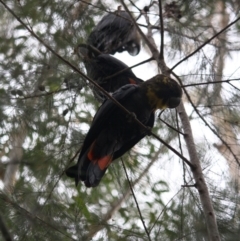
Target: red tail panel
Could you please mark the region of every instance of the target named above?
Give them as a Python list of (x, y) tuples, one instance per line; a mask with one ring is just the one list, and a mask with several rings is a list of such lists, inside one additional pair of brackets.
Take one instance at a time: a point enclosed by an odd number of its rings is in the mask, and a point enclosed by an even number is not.
[(93, 148), (94, 148), (95, 141), (94, 141), (91, 146), (89, 151), (87, 155), (88, 159), (95, 164), (97, 164), (101, 170), (103, 170), (107, 168), (112, 161), (112, 157), (111, 155), (107, 155), (103, 157), (100, 157), (100, 158), (95, 155), (94, 154)]
[(103, 170), (107, 168), (112, 161), (112, 156), (106, 156), (104, 157), (100, 159), (99, 159), (97, 163), (100, 169)]
[(134, 79), (130, 78), (129, 79), (129, 83), (132, 84), (136, 84), (136, 81)]

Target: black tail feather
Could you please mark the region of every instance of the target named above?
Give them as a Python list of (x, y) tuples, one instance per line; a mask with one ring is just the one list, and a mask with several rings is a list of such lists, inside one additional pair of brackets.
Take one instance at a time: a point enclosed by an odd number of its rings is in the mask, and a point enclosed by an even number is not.
[(74, 166), (69, 167), (65, 172), (68, 177), (73, 178), (77, 177), (78, 175), (78, 165), (74, 165)]
[(86, 187), (94, 187), (98, 186), (107, 169), (101, 170), (98, 165), (97, 163), (94, 163), (92, 161), (88, 168), (86, 175), (86, 178), (85, 183)]

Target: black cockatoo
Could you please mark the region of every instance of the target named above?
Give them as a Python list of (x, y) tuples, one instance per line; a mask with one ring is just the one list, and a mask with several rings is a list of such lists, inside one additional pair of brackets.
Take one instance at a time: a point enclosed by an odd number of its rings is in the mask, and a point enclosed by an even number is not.
[[(77, 164), (67, 169), (66, 173), (69, 177), (74, 178), (77, 185), (80, 180), (84, 182), (87, 187), (93, 187), (97, 186), (112, 161), (120, 157), (129, 150), (144, 137), (147, 135), (146, 131), (135, 122), (134, 119), (117, 106), (112, 100), (108, 99), (101, 105), (94, 118), (92, 124), (83, 144), (81, 152), (79, 156)], [(113, 97), (126, 108), (126, 109), (135, 114), (136, 118), (145, 125), (152, 128), (154, 124), (154, 113), (157, 109), (174, 108), (178, 106), (181, 100), (182, 92), (181, 87), (172, 79), (163, 75), (158, 75), (138, 85), (125, 85), (113, 94)]]
[(120, 10), (105, 15), (93, 30), (90, 34), (87, 40), (87, 43), (95, 47), (100, 51), (106, 54), (114, 54), (117, 52), (122, 52), (126, 50), (130, 54), (134, 56), (138, 54), (140, 50), (140, 38), (136, 28), (129, 14), (127, 12)]
[[(83, 61), (87, 71), (87, 75), (93, 80), (97, 82), (100, 86), (108, 92), (114, 92), (121, 87), (127, 84), (138, 84), (144, 81), (135, 76), (131, 69), (129, 69), (119, 74), (117, 73), (129, 67), (121, 61), (112, 56), (105, 54), (100, 53), (97, 49), (91, 46), (84, 44), (80, 44), (77, 49), (77, 53), (79, 54)], [(98, 89), (94, 88), (93, 89), (96, 96), (102, 99), (103, 95)], [(114, 74), (118, 75), (113, 76)]]

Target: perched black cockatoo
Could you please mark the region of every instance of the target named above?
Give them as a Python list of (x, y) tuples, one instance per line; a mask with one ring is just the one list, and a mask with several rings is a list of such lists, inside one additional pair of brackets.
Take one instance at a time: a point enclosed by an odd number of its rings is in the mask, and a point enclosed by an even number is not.
[[(133, 118), (125, 112), (111, 100), (107, 99), (101, 106), (94, 117), (92, 124), (83, 144), (81, 152), (79, 156), (77, 164), (67, 169), (66, 172), (67, 176), (74, 178), (77, 185), (80, 180), (84, 182), (87, 187), (93, 187), (97, 186), (112, 161), (120, 157), (129, 150), (144, 137), (146, 136), (147, 132), (135, 122)], [(113, 97), (126, 108), (126, 109), (135, 114), (136, 118), (144, 124), (144, 125), (152, 128), (154, 124), (154, 113), (157, 109), (174, 108), (178, 106), (181, 100), (182, 92), (181, 87), (172, 79), (163, 75), (158, 75), (138, 85), (125, 85), (113, 94)]]
[[(84, 44), (80, 44), (77, 49), (77, 53), (79, 54), (83, 61), (86, 68), (88, 77), (97, 82), (102, 88), (108, 92), (114, 92), (121, 87), (127, 84), (138, 84), (144, 81), (135, 76), (131, 69), (129, 69), (123, 72), (118, 74), (117, 73), (129, 67), (121, 61), (107, 54), (102, 54), (95, 48), (91, 46)], [(95, 95), (101, 99), (104, 99), (102, 94), (97, 88), (93, 88)], [(118, 75), (113, 76), (114, 74)]]
[(127, 12), (118, 9), (117, 11), (105, 15), (93, 30), (90, 34), (87, 40), (87, 43), (95, 47), (100, 51), (106, 54), (114, 54), (117, 52), (122, 52), (126, 50), (129, 54), (134, 56), (138, 54), (140, 50), (140, 37), (134, 24), (130, 16)]

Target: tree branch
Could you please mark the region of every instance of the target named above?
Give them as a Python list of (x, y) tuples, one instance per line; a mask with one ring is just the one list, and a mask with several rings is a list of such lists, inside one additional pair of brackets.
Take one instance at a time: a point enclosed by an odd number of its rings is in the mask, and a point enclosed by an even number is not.
[(159, 117), (159, 121), (160, 119), (161, 121), (162, 122), (170, 128), (178, 133), (182, 135), (184, 135), (184, 133), (180, 131), (171, 125), (169, 124), (165, 121)]
[(164, 58), (164, 27), (163, 20), (162, 5), (162, 1), (160, 0), (158, 0), (159, 7), (159, 11), (160, 25), (161, 41), (160, 48), (160, 52), (159, 59), (163, 60)]
[(103, 80), (107, 80), (116, 76), (128, 70), (136, 67), (149, 62), (155, 59), (152, 57), (149, 58), (141, 62), (131, 66), (120, 71), (115, 73), (115, 74), (112, 75), (105, 78), (103, 78)]
[(213, 82), (208, 82), (194, 83), (185, 85), (181, 85), (181, 87), (185, 88), (186, 87), (198, 86), (202, 85), (206, 85), (220, 83), (228, 83), (228, 85), (230, 81), (239, 81), (240, 79), (238, 78), (236, 79), (221, 80), (217, 80)]
[[(60, 89), (53, 91), (40, 94), (29, 95), (21, 97), (16, 98), (12, 98), (10, 99), (22, 100), (26, 99), (35, 98), (46, 96), (52, 95), (55, 94), (62, 92), (67, 91), (70, 89), (68, 88), (62, 88), (64, 89)], [(78, 88), (77, 85), (76, 88)]]
[(73, 156), (68, 162), (68, 164), (66, 168), (60, 173), (58, 178), (54, 185), (53, 186), (43, 205), (44, 208), (45, 205), (51, 197), (52, 194), (54, 190), (61, 178), (65, 173), (65, 172), (67, 169), (69, 164), (71, 164), (80, 152), (82, 148), (82, 145)]
[(129, 178), (124, 162), (122, 160), (122, 163), (124, 170), (129, 186), (135, 202), (140, 218), (141, 221), (143, 225), (145, 232), (147, 235), (149, 240), (151, 241), (150, 233), (149, 232), (145, 224), (145, 222), (142, 215), (139, 205), (134, 192), (133, 187)]
[(157, 60), (159, 57), (159, 53), (157, 49), (151, 42), (147, 37), (142, 31), (138, 24), (137, 24), (135, 20), (131, 14), (128, 8), (124, 2), (124, 0), (120, 0), (120, 1), (123, 6), (125, 10), (130, 16), (133, 22), (142, 38), (146, 43), (152, 53), (155, 60)]

